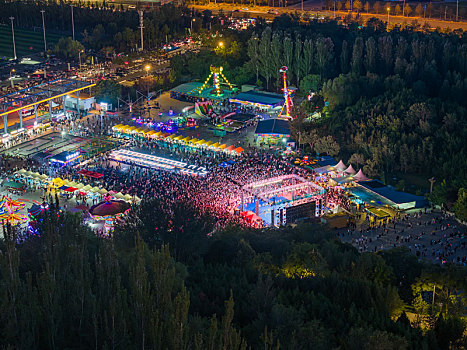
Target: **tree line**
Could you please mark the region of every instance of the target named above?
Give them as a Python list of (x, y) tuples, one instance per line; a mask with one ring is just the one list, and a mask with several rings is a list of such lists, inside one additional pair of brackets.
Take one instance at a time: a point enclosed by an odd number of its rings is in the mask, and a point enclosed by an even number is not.
[(214, 232), (215, 221), (186, 203), (176, 203), (168, 209), (165, 202), (157, 200), (142, 201), (116, 229), (111, 239), (98, 238), (82, 221), (81, 215), (59, 211), (54, 204), (38, 225), (40, 235), (18, 244), (12, 228), (4, 227), (4, 239), (0, 240), (0, 332), (1, 347), (46, 349), (91, 348), (240, 349), (327, 349), (334, 348), (357, 349), (451, 349), (464, 342), (465, 322), (461, 319), (465, 308), (465, 268), (453, 266), (442, 267), (424, 264), (404, 249), (360, 254), (351, 246), (340, 242), (325, 228), (316, 224), (302, 224), (277, 230), (258, 230), (233, 227)]

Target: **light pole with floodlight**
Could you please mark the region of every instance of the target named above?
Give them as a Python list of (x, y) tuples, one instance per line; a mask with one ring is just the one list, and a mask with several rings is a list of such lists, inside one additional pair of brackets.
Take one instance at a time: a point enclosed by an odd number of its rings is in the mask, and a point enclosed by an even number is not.
[(75, 40), (75, 36), (74, 21), (73, 6), (72, 4), (71, 7), (71, 14), (72, 30), (72, 39)]
[(17, 58), (16, 51), (15, 41), (14, 28), (13, 20), (14, 22), (14, 17), (9, 17), (10, 21), (11, 21), (12, 35), (13, 44), (14, 56), (14, 60), (18, 59)]
[(44, 46), (44, 52), (48, 51), (47, 50), (46, 38), (45, 27), (45, 22), (44, 15), (45, 11), (43, 10), (40, 11), (42, 15), (43, 32)]
[(389, 19), (390, 13), (390, 7), (387, 7), (388, 16), (387, 23), (388, 21), (388, 26), (390, 22), (390, 17)]

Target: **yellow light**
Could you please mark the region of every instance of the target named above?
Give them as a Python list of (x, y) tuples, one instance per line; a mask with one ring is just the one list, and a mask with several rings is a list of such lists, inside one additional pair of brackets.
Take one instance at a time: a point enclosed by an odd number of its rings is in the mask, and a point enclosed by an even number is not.
[(218, 44), (221, 48), (224, 44), (221, 40)]
[(389, 6), (387, 9), (388, 13), (390, 10)]
[(146, 71), (149, 71), (150, 69), (150, 65), (146, 65), (145, 68)]

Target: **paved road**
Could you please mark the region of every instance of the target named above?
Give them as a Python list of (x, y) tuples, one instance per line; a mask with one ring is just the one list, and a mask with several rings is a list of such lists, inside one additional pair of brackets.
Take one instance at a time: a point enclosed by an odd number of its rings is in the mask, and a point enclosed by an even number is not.
[[(240, 5), (224, 4), (198, 5), (193, 5), (192, 7), (200, 11), (208, 9), (217, 14), (221, 9), (225, 13), (240, 9), (240, 12), (233, 12), (234, 16), (239, 17), (243, 17), (244, 13), (259, 14), (264, 18), (271, 19), (284, 13), (288, 13), (301, 12), (301, 2), (290, 6), (286, 8), (268, 7), (258, 6), (256, 7), (248, 6), (249, 11), (242, 11), (241, 9), (245, 7)], [(423, 25), (426, 21), (431, 28), (448, 28), (452, 30), (459, 29), (467, 31), (467, 22), (463, 22), (445, 21), (437, 19), (431, 19), (419, 17), (408, 17), (389, 15), (389, 21), (390, 25), (407, 23), (408, 24), (416, 20), (419, 24)], [(313, 15), (330, 17), (334, 17), (334, 11), (322, 11), (322, 1), (318, 0), (310, 0), (304, 2), (304, 12)], [(381, 15), (360, 13), (360, 15), (365, 21), (372, 17), (375, 17), (387, 23), (388, 18), (387, 14)], [(348, 16), (348, 12), (340, 11), (335, 11), (336, 17)], [(269, 10), (273, 10), (278, 12), (278, 15), (268, 13)], [(357, 16), (355, 12), (353, 16)]]

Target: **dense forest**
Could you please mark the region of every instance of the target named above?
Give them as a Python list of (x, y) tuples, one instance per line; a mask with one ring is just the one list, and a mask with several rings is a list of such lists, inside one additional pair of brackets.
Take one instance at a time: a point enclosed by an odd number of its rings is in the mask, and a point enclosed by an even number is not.
[(465, 267), (424, 265), (406, 251), (397, 249), (378, 254), (370, 253), (359, 254), (353, 247), (343, 244), (321, 225), (306, 224), (274, 230), (227, 228), (211, 236), (213, 221), (182, 203), (163, 210), (172, 215), (159, 215), (162, 203), (152, 200), (134, 209), (126, 224), (117, 227), (113, 239), (98, 238), (87, 226), (82, 225), (81, 214), (65, 213), (52, 208), (38, 228), (41, 234), (17, 245), (12, 228), (4, 228), (5, 239), (0, 242), (0, 347), (26, 349), (87, 349), (91, 348), (126, 349), (146, 348), (185, 349), (448, 349), (462, 345), (465, 322), (462, 318), (466, 305)]

